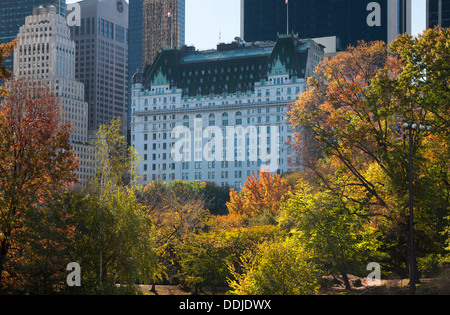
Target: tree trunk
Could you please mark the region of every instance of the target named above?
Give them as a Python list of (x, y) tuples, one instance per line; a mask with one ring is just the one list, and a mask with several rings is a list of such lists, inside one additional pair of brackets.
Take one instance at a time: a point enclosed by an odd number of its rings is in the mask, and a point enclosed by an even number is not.
[(102, 267), (103, 261), (102, 253), (102, 249), (100, 249), (99, 260), (100, 261), (99, 264), (99, 286), (102, 293), (103, 291), (103, 286), (102, 277), (103, 271)]
[(351, 289), (351, 286), (349, 281), (348, 276), (346, 272), (341, 272), (345, 286), (346, 289), (349, 290)]
[(2, 275), (5, 268), (6, 260), (9, 247), (10, 247), (9, 238), (11, 234), (11, 231), (8, 231), (4, 233), (4, 239), (1, 241), (0, 246), (0, 284), (1, 284), (3, 279)]
[(156, 285), (154, 280), (152, 280), (151, 283), (151, 290), (150, 291), (154, 293), (156, 293)]

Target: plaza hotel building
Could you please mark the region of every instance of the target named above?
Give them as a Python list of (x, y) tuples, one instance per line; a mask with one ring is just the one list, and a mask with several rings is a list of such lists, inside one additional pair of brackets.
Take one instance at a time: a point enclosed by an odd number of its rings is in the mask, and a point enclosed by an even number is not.
[(238, 36), (233, 43), (220, 44), (213, 50), (198, 51), (193, 47), (166, 48), (158, 52), (154, 62), (133, 75), (131, 93), (131, 143), (142, 158), (138, 167), (139, 179), (143, 185), (157, 179), (166, 182), (176, 180), (215, 182), (219, 186), (229, 186), (239, 189), (248, 177), (262, 169), (281, 174), (293, 169), (288, 162), (291, 151), (288, 142), (293, 132), (287, 121), (287, 108), (306, 87), (307, 78), (313, 74), (313, 70), (324, 57), (324, 47), (310, 39), (300, 39), (294, 35), (279, 35), (276, 41), (246, 43)]

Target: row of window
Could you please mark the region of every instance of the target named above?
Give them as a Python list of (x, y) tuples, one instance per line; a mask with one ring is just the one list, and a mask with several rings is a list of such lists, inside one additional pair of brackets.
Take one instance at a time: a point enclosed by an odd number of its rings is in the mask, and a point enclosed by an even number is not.
[[(246, 92), (237, 91), (235, 95), (224, 92), (219, 96), (212, 93), (209, 96), (209, 100), (219, 99), (220, 97), (224, 99), (231, 98), (251, 97), (252, 93), (250, 90)], [(156, 105), (162, 102), (165, 104), (170, 103), (168, 102), (175, 103), (176, 101), (176, 97), (169, 96), (162, 98), (152, 98), (150, 102), (146, 97), (144, 100), (144, 105), (149, 105), (149, 103)], [(194, 98), (189, 98), (188, 94), (189, 92), (189, 88), (185, 88), (184, 91), (186, 95), (182, 99), (184, 103), (189, 102), (193, 100), (201, 101), (203, 95), (199, 94)], [(154, 95), (159, 95), (164, 94), (167, 89), (161, 88), (153, 88), (152, 91)], [(278, 88), (274, 91), (276, 96), (281, 96), (284, 92), (284, 88)], [(286, 94), (290, 95), (294, 94), (292, 87), (286, 87)], [(263, 91), (262, 89), (256, 89), (256, 97), (262, 97)], [(269, 98), (272, 94), (270, 89), (266, 89), (264, 95)], [(301, 90), (298, 85), (295, 89), (295, 95), (299, 94)], [(172, 88), (172, 94), (176, 93), (176, 88)], [(132, 105), (136, 107), (136, 102), (134, 99)], [(204, 105), (202, 104), (194, 104), (196, 105), (196, 107)], [(143, 94), (148, 96), (148, 90)], [(236, 101), (236, 104), (243, 102), (241, 101)], [(189, 103), (188, 105), (183, 105), (183, 107), (189, 107)], [(288, 100), (290, 100), (292, 96), (288, 96)], [(210, 106), (215, 104), (208, 103), (209, 107)], [(199, 89), (199, 93), (201, 93), (201, 86)], [(134, 96), (136, 96), (136, 92), (133, 92)], [(225, 90), (228, 88), (225, 84)], [(261, 102), (261, 99), (258, 99), (258, 102)], [(248, 103), (252, 102), (248, 99)], [(222, 102), (222, 106), (226, 103)], [(270, 101), (268, 98), (266, 101)]]
[[(128, 29), (103, 19), (99, 18), (97, 22), (97, 34), (110, 39), (114, 39), (119, 42), (128, 44)], [(95, 18), (81, 18), (80, 27), (76, 26), (71, 26), (71, 32), (76, 36), (82, 35), (80, 36), (95, 34)]]

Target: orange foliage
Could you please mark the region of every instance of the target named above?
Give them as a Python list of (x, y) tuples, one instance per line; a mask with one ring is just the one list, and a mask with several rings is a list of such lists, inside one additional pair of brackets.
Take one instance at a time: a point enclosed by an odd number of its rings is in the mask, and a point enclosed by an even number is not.
[(25, 228), (28, 223), (27, 218), (31, 209), (35, 208), (40, 204), (47, 203), (53, 199), (56, 193), (77, 180), (75, 171), (78, 167), (78, 163), (68, 141), (71, 132), (70, 125), (64, 123), (58, 100), (48, 89), (39, 83), (30, 81), (26, 79), (20, 79), (6, 82), (8, 92), (0, 105), (0, 252), (0, 284), (2, 279), (2, 273), (10, 260), (16, 259), (9, 256), (8, 251), (17, 246), (16, 239)]
[[(17, 42), (18, 41), (13, 41), (13, 42), (5, 44), (1, 44), (0, 47), (0, 80), (2, 80), (7, 79), (11, 77), (11, 72), (6, 67), (4, 64), (4, 60), (11, 54), (16, 46)], [(2, 86), (0, 86), (0, 97), (8, 95), (7, 94), (7, 90)]]
[(247, 217), (252, 217), (263, 213), (267, 213), (274, 216), (278, 213), (281, 199), (290, 189), (290, 187), (286, 181), (277, 174), (271, 175), (270, 172), (260, 171), (258, 176), (255, 174), (247, 178), (241, 194), (238, 194), (233, 188), (230, 192), (230, 200), (227, 204), (228, 209), (231, 214), (241, 215)]

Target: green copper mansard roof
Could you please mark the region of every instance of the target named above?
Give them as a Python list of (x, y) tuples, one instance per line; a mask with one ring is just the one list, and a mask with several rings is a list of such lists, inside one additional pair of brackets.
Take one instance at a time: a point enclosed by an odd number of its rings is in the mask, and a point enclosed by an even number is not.
[(165, 84), (181, 89), (184, 95), (192, 96), (228, 93), (253, 91), (256, 82), (267, 79), (268, 75), (286, 74), (290, 77), (305, 78), (305, 71), (308, 59), (308, 48), (309, 40), (300, 40), (293, 36), (279, 37), (276, 42), (243, 43), (238, 41), (230, 44), (219, 44), (217, 50), (195, 51), (194, 47), (185, 47), (174, 49), (165, 49), (159, 52), (153, 64), (146, 67), (143, 74), (134, 76), (133, 83), (137, 80), (141, 81), (145, 88), (150, 89), (150, 86)]

